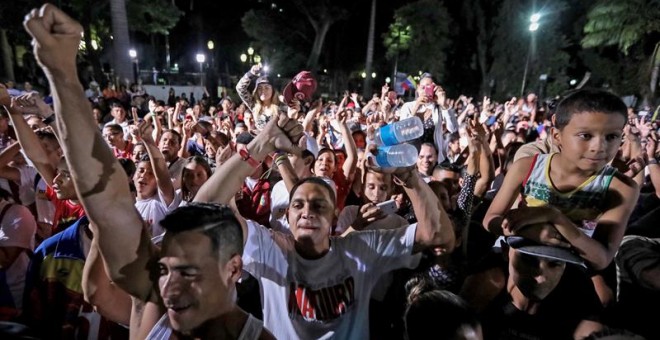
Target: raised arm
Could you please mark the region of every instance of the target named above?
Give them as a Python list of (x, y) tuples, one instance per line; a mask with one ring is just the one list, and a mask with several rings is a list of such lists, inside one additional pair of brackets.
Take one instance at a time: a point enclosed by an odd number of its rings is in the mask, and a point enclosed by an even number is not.
[(16, 155), (21, 150), (19, 142), (15, 142), (0, 152), (0, 178), (2, 178), (13, 181), (20, 184), (21, 182), (21, 176), (20, 171), (16, 168), (8, 165), (9, 161), (10, 163)]
[(261, 66), (257, 64), (258, 65), (253, 65), (251, 69), (243, 75), (237, 84), (236, 87), (237, 92), (242, 101), (246, 104), (247, 109), (251, 112), (254, 106), (254, 101), (251, 95), (248, 90), (250, 83), (257, 78), (261, 70)]
[(147, 150), (159, 191), (162, 195), (166, 206), (170, 205), (174, 199), (175, 195), (174, 186), (172, 182), (164, 156), (157, 146), (152, 137), (152, 127), (148, 121), (143, 121), (137, 126), (136, 137), (143, 141)]
[[(276, 150), (293, 153), (300, 155), (300, 150), (296, 145), (303, 133), (303, 127), (295, 121), (289, 119), (286, 113), (280, 112), (277, 120), (273, 118), (246, 148), (247, 157), (236, 154), (231, 157), (223, 164), (215, 172), (199, 190), (194, 200), (198, 202), (211, 202), (225, 204), (229, 204), (236, 192), (240, 189), (244, 179), (254, 171), (254, 167), (259, 165), (266, 157), (270, 153)], [(244, 236), (247, 236), (247, 226), (243, 223)]]
[[(31, 160), (35, 167), (46, 183), (51, 184), (56, 175), (56, 169), (50, 160), (48, 153), (44, 149), (39, 138), (27, 123), (23, 117), (21, 109), (16, 100), (12, 100), (11, 105), (5, 105), (11, 120), (18, 140), (22, 149), (24, 149), (27, 157)], [(0, 86), (0, 98), (5, 98), (6, 89), (4, 86)]]
[(344, 175), (349, 181), (352, 180), (353, 175), (357, 166), (357, 149), (356, 145), (349, 128), (347, 124), (347, 119), (348, 119), (346, 110), (341, 112), (337, 113), (337, 121), (338, 121), (347, 156), (342, 168)]
[(110, 278), (128, 293), (144, 300), (157, 299), (149, 274), (151, 254), (151, 243), (143, 227), (141, 218), (134, 206), (126, 175), (99, 132), (77, 74), (76, 57), (82, 32), (80, 24), (52, 5), (46, 3), (41, 9), (32, 11), (25, 19), (24, 26), (33, 39), (34, 53), (48, 79), (54, 100), (57, 125), (60, 131), (63, 150), (80, 200), (91, 222), (90, 226), (99, 240), (100, 251), (108, 266)]

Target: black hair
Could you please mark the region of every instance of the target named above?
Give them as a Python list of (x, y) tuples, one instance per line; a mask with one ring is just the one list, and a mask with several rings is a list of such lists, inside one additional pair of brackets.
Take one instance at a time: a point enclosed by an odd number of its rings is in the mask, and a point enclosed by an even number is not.
[(237, 144), (241, 144), (248, 145), (254, 138), (254, 136), (248, 132), (242, 132), (244, 133), (240, 133), (236, 138), (236, 142)]
[(320, 149), (317, 155), (316, 160), (318, 160), (323, 153), (328, 153), (332, 154), (334, 160), (335, 166), (337, 163), (337, 158), (335, 152), (335, 150), (330, 148), (325, 147), (321, 149)]
[(460, 138), (460, 136), (458, 132), (452, 132), (454, 133), (450, 133), (448, 137), (448, 143), (453, 143), (459, 140)]
[(179, 146), (182, 142), (182, 138), (181, 134), (177, 131), (173, 129), (164, 129), (161, 135), (161, 139), (165, 133), (170, 133), (177, 137), (179, 144), (178, 142)]
[[(476, 314), (465, 301), (459, 296), (449, 291), (443, 290), (432, 290), (419, 294), (407, 307), (404, 315), (405, 331), (405, 338), (409, 340), (423, 339), (427, 339), (429, 334), (433, 334), (433, 337), (439, 339), (453, 339), (460, 330), (466, 327), (478, 328), (481, 324)], [(439, 324), (438, 320), (443, 320)]]
[(243, 251), (243, 233), (241, 225), (229, 206), (209, 203), (192, 202), (184, 206), (177, 208), (167, 215), (164, 219), (160, 221), (160, 225), (166, 230), (166, 235), (171, 234), (175, 235), (182, 232), (191, 231), (199, 231), (210, 238), (213, 252), (218, 255), (219, 261), (227, 261), (235, 255), (242, 255)]
[(567, 125), (574, 114), (595, 112), (599, 112), (607, 114), (620, 114), (626, 122), (627, 118), (627, 108), (624, 102), (617, 96), (607, 91), (595, 89), (584, 89), (573, 92), (558, 103), (555, 113), (555, 127), (561, 130)]
[(420, 149), (421, 151), (421, 147), (424, 146), (432, 147), (435, 151), (435, 155), (436, 154), (438, 153), (438, 149), (434, 143), (426, 142), (425, 142), (421, 144)]
[(48, 139), (55, 142), (59, 144), (59, 142), (56, 136), (50, 127), (43, 127), (45, 128), (40, 128), (36, 130), (35, 131), (36, 136), (41, 140)]
[(190, 197), (190, 189), (186, 185), (184, 180), (183, 180), (187, 172), (192, 171), (188, 169), (187, 170), (186, 165), (193, 163), (197, 164), (203, 167), (209, 179), (212, 176), (213, 172), (207, 160), (203, 157), (198, 155), (194, 155), (187, 158), (183, 168), (181, 172), (181, 191), (182, 195), (185, 200), (191, 200), (195, 197)]
[(136, 171), (136, 166), (134, 162), (130, 159), (126, 158), (119, 158), (118, 160), (120, 164), (125, 172), (128, 178), (132, 178), (134, 175)]
[(319, 177), (312, 176), (303, 179), (297, 182), (290, 191), (289, 200), (291, 202), (294, 195), (298, 188), (302, 185), (307, 183), (319, 185), (325, 188), (329, 193), (332, 202), (336, 205), (336, 195), (334, 190), (323, 178)]
[(107, 124), (103, 127), (106, 128), (107, 128), (113, 131), (114, 132), (123, 134), (124, 132), (122, 126), (118, 124)]

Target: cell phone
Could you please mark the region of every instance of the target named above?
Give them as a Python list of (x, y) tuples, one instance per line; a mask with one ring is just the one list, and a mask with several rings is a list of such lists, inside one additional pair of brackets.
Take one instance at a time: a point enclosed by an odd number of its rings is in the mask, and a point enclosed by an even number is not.
[(386, 214), (393, 214), (397, 212), (398, 208), (395, 200), (391, 200), (385, 201), (377, 204), (376, 206), (382, 211)]
[(433, 84), (429, 84), (431, 85), (426, 85), (424, 89), (425, 90), (425, 94), (429, 99), (433, 99), (435, 95), (435, 90), (436, 86)]

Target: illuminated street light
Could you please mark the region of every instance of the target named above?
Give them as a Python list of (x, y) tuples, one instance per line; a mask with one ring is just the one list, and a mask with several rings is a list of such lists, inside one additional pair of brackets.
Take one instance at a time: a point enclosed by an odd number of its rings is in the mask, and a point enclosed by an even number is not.
[(535, 23), (533, 22), (538, 22), (540, 19), (541, 15), (538, 13), (533, 14), (530, 18), (530, 22)]
[(135, 49), (130, 49), (129, 52), (129, 56), (134, 59), (137, 57), (137, 53)]
[(391, 78), (390, 77), (386, 77), (385, 81), (388, 85), (391, 81)]
[(540, 13), (535, 13), (530, 16), (530, 22), (529, 31), (531, 32), (530, 37), (530, 43), (525, 65), (522, 84), (521, 88), (520, 97), (523, 97), (526, 85), (527, 77), (531, 56), (533, 52), (534, 44), (534, 32), (538, 30), (539, 26), (539, 21), (541, 17)]
[(377, 76), (376, 72), (372, 72), (371, 75), (372, 78), (376, 78), (376, 74)]
[(199, 53), (197, 54), (196, 55), (196, 60), (200, 65), (200, 86), (203, 86), (203, 63), (205, 62), (206, 58), (204, 54), (200, 53)]
[(366, 72), (362, 72), (361, 75), (362, 78), (366, 78)]
[(243, 53), (243, 54), (240, 55), (240, 58), (241, 62), (245, 63), (247, 61), (248, 57), (247, 55)]
[(132, 48), (133, 49), (129, 49), (129, 55), (133, 62), (133, 70), (134, 82), (136, 83), (138, 82), (139, 72), (139, 67), (138, 63), (137, 52), (136, 50)]
[(253, 57), (255, 63), (260, 63), (261, 61), (261, 56), (259, 55), (254, 55), (254, 59)]
[(251, 47), (250, 46), (247, 50), (248, 55), (252, 56), (254, 53), (254, 49)]
[(207, 47), (209, 50), (213, 50), (215, 46), (214, 47), (214, 42), (211, 40), (210, 39), (207, 43)]

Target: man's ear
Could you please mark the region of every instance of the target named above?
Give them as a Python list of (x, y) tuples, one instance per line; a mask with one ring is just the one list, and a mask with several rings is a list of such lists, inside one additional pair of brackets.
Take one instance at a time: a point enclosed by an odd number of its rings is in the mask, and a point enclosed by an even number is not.
[(308, 156), (303, 159), (304, 165), (306, 167), (311, 168), (312, 172), (313, 171), (313, 167), (312, 166), (314, 162), (314, 158), (310, 156)]
[[(559, 148), (560, 150), (561, 148), (561, 143), (560, 130), (553, 126), (550, 131), (551, 136), (553, 144)], [(553, 119), (554, 121), (554, 116)]]
[(232, 283), (236, 283), (241, 277), (242, 273), (242, 259), (239, 254), (235, 254), (235, 255), (231, 257), (227, 263), (225, 264), (225, 268)]

